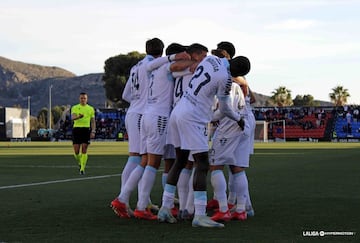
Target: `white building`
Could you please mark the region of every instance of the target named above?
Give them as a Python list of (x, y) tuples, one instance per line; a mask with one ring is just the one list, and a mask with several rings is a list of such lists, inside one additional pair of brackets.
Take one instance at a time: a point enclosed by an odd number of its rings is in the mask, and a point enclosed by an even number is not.
[(4, 140), (14, 138), (26, 138), (27, 136), (30, 131), (30, 114), (28, 109), (18, 108), (0, 108), (0, 140)]

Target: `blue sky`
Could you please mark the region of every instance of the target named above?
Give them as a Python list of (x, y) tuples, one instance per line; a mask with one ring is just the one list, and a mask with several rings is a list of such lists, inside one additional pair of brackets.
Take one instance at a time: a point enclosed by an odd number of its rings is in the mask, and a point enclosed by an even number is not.
[(180, 1), (162, 0), (138, 0), (126, 1), (104, 0), (100, 1), (90, 0), (60, 0), (56, 1), (28, 0), (2, 0), (0, 11), (0, 55), (9, 59), (42, 65), (62, 67), (79, 75), (91, 73), (103, 72), (104, 62), (109, 57), (134, 51), (145, 52), (144, 43), (148, 38), (159, 37), (167, 45), (174, 41), (188, 45), (195, 42), (202, 43), (210, 49), (215, 48), (217, 43), (224, 40), (233, 42), (237, 48), (236, 55), (245, 55), (252, 61), (252, 69), (247, 77), (252, 88), (256, 92), (267, 95), (280, 86), (284, 86), (292, 91), (292, 96), (310, 94), (316, 99), (329, 101), (328, 95), (335, 86), (340, 85), (348, 89), (351, 96), (349, 100), (350, 104), (360, 104), (360, 1), (354, 0), (226, 0), (219, 1), (207, 0), (184, 0)]

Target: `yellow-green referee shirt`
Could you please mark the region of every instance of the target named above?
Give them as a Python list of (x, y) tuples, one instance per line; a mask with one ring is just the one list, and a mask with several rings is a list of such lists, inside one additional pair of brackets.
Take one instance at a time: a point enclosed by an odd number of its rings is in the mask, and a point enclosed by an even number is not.
[(87, 104), (84, 106), (80, 105), (82, 104), (78, 104), (71, 107), (71, 114), (77, 114), (75, 115), (83, 114), (84, 116), (80, 119), (74, 120), (74, 124), (73, 127), (83, 127), (90, 128), (90, 120), (95, 117), (95, 111), (93, 107)]

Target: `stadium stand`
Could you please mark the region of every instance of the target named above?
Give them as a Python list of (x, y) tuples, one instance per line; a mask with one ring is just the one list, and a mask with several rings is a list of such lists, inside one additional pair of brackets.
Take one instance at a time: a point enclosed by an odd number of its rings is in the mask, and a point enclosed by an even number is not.
[[(95, 115), (96, 123), (96, 135), (95, 139), (119, 139), (119, 133), (122, 134), (121, 138), (122, 140), (127, 138), (127, 135), (125, 127), (125, 121), (126, 109), (96, 109)], [(70, 114), (67, 114), (65, 120), (66, 121), (60, 121), (60, 127), (54, 137), (58, 140), (67, 139), (71, 139), (72, 133), (72, 123), (70, 118)]]
[[(306, 139), (331, 140), (331, 127), (333, 123), (333, 108), (315, 107), (266, 107), (268, 108), (261, 107), (254, 110), (255, 117), (259, 120), (266, 120), (269, 124), (269, 139), (280, 139), (293, 140)], [(283, 126), (284, 122), (285, 120), (285, 127)]]
[[(255, 107), (253, 111), (257, 121), (266, 121), (268, 125), (268, 140), (285, 139), (289, 141), (316, 140), (321, 141), (327, 141), (345, 139), (358, 139), (360, 142), (360, 125), (359, 106), (343, 107)], [(96, 120), (97, 126), (96, 139), (104, 139), (127, 140), (127, 135), (125, 127), (125, 121), (126, 109), (96, 109)], [(68, 114), (65, 120), (60, 122), (60, 127), (55, 135), (56, 139), (71, 139), (72, 128), (72, 124), (70, 120), (70, 114)]]
[(355, 107), (353, 108), (348, 108), (347, 110), (343, 110), (343, 109), (337, 111), (335, 120), (334, 131), (333, 133), (336, 138), (340, 139), (344, 139), (351, 138), (360, 139), (360, 126), (359, 111), (359, 107)]

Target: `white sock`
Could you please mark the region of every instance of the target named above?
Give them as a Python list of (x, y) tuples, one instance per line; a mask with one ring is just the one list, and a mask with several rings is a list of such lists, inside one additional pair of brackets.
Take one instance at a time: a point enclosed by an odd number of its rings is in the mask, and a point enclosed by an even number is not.
[(207, 196), (207, 192), (205, 191), (194, 191), (194, 201), (195, 211), (195, 215), (201, 215), (199, 216), (206, 215)]
[(126, 164), (122, 172), (121, 177), (121, 190), (123, 190), (123, 187), (128, 179), (131, 173), (136, 167), (136, 166), (140, 164), (141, 160), (141, 157), (139, 156), (129, 156)]
[(119, 200), (124, 203), (128, 204), (131, 193), (137, 186), (141, 178), (144, 171), (144, 168), (139, 165), (133, 170), (133, 171), (130, 175), (123, 189), (118, 197)]
[(174, 199), (176, 188), (177, 187), (169, 184), (166, 184), (164, 188), (164, 190), (162, 198), (162, 206), (166, 208), (172, 208), (174, 203)]
[(248, 186), (248, 182), (244, 171), (232, 175), (234, 176), (234, 183), (236, 186), (237, 201), (236, 206), (236, 211), (239, 212), (245, 211), (246, 197), (246, 193)]
[(219, 210), (222, 212), (226, 212), (228, 209), (228, 204), (226, 192), (226, 180), (222, 170), (215, 170), (211, 172), (211, 183), (212, 185), (218, 201), (219, 203)]
[(156, 177), (157, 169), (153, 167), (148, 165), (149, 166), (146, 166), (141, 180), (140, 193), (138, 197), (137, 209), (141, 211), (145, 210), (148, 204), (150, 196), (151, 191), (153, 187)]
[(189, 214), (194, 214), (195, 209), (194, 204), (194, 196), (193, 183), (193, 179), (195, 170), (193, 167), (191, 174), (188, 185), (189, 190), (188, 191), (188, 196), (185, 209), (187, 210)]
[[(245, 207), (247, 210), (250, 209), (248, 210), (252, 209), (252, 205), (249, 192), (249, 187), (248, 185), (246, 192), (246, 205)], [(248, 183), (248, 181), (247, 176), (245, 172), (245, 176)]]
[(234, 182), (234, 176), (231, 172), (230, 169), (228, 175), (229, 173), (228, 186), (228, 203), (234, 205), (235, 205), (236, 201), (236, 190)]
[(162, 175), (162, 185), (163, 189), (164, 189), (167, 179), (168, 175), (169, 174), (164, 172)]
[(179, 198), (179, 210), (184, 210), (186, 206), (187, 199), (189, 191), (189, 181), (191, 174), (191, 170), (185, 168), (181, 171), (177, 185), (178, 194)]

